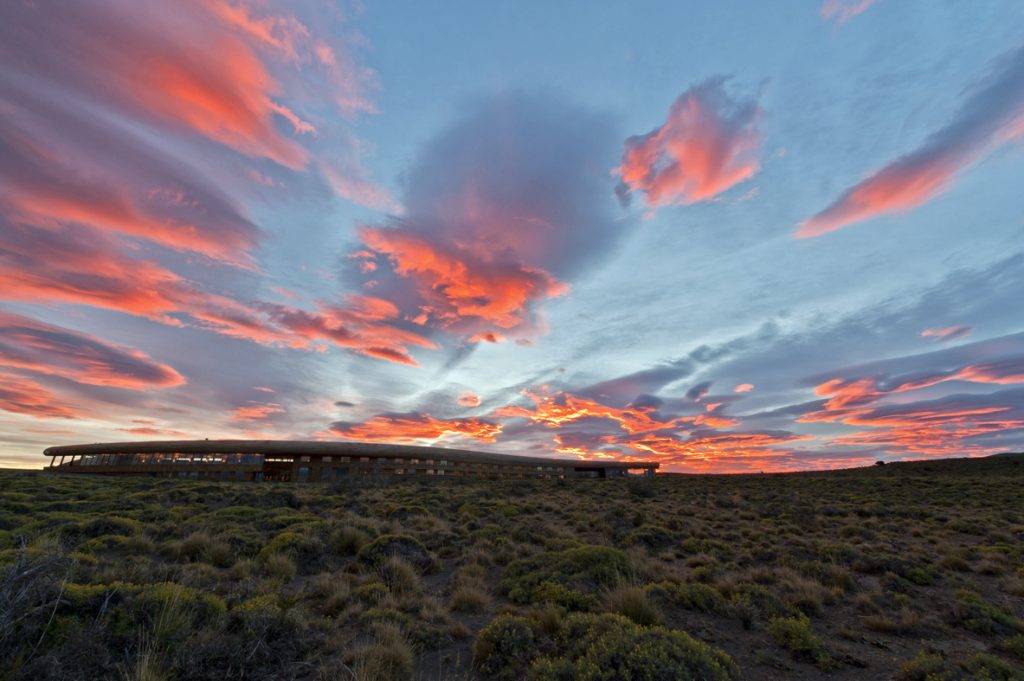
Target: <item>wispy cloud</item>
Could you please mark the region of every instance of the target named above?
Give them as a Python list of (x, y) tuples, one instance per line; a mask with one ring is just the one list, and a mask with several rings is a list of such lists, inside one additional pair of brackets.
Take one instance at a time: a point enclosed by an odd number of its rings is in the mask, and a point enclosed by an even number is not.
[(58, 376), (82, 384), (108, 386), (133, 390), (145, 390), (178, 386), (185, 383), (185, 379), (172, 367), (156, 361), (141, 351), (113, 344), (107, 341), (22, 316), (0, 311), (0, 365), (36, 373)]
[(826, 208), (800, 224), (796, 233), (797, 238), (814, 237), (883, 215), (907, 212), (931, 200), (949, 187), (958, 173), (972, 166), (998, 147), (1024, 135), (1024, 46), (996, 60), (987, 74), (973, 83), (950, 122), (926, 138), (920, 146), (848, 189)]
[(946, 342), (966, 337), (973, 333), (973, 328), (965, 325), (957, 325), (955, 326), (940, 328), (929, 328), (922, 331), (921, 336), (927, 338), (931, 338), (938, 342)]
[(836, 27), (841, 26), (853, 18), (865, 11), (877, 2), (877, 0), (826, 0), (819, 10), (819, 14), (825, 22), (832, 21)]

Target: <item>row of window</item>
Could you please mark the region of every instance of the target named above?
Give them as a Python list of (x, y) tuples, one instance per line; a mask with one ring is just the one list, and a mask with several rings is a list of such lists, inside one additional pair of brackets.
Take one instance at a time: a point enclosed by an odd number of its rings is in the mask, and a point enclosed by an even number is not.
[(237, 453), (209, 453), (205, 454), (191, 453), (138, 453), (134, 454), (110, 454), (86, 455), (74, 460), (75, 465), (94, 466), (116, 465), (121, 466), (155, 464), (217, 464), (258, 465), (263, 463), (263, 455), (259, 454)]
[[(529, 476), (538, 477), (558, 476), (565, 477), (567, 469), (555, 467), (538, 467), (538, 471), (522, 470), (515, 470), (514, 467), (499, 466), (494, 470), (476, 470), (467, 467), (449, 470), (430, 468), (402, 468), (386, 469), (388, 473), (399, 475), (418, 475), (464, 477), (514, 477), (521, 478)], [(319, 470), (318, 480), (322, 482), (346, 478), (350, 475), (372, 475), (376, 472), (372, 468), (322, 467)], [(311, 470), (310, 466), (299, 466), (296, 478), (298, 482), (310, 482)], [(283, 479), (282, 475), (274, 479)]]
[[(505, 471), (512, 470), (520, 472), (542, 472), (553, 473), (568, 470), (560, 466), (546, 466), (538, 465), (534, 466), (514, 464), (492, 464), (472, 462), (457, 462), (451, 463), (447, 460), (411, 458), (401, 457), (352, 457), (344, 456), (338, 457), (324, 456), (317, 459), (322, 464), (362, 462), (363, 463), (375, 463), (380, 465), (391, 464), (397, 464), (401, 466), (427, 466), (437, 468), (444, 468), (453, 467), (457, 469), (468, 468), (481, 471)], [(291, 458), (268, 457), (267, 462), (292, 462)], [(300, 456), (299, 463), (311, 463), (311, 456)]]

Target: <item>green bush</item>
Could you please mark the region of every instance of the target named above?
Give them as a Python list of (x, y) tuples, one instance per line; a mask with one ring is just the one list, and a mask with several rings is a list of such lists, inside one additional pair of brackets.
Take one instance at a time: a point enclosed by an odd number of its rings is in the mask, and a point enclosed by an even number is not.
[(430, 515), (426, 508), (420, 505), (400, 505), (389, 510), (387, 514), (388, 519), (401, 521), (405, 520), (411, 516), (420, 515), (425, 516)]
[(966, 629), (978, 634), (1002, 634), (1014, 632), (1024, 632), (1024, 622), (1011, 614), (985, 602), (980, 595), (975, 592), (965, 589), (960, 589), (955, 592), (955, 604), (953, 612), (953, 618), (956, 623)]
[(775, 642), (792, 653), (795, 658), (813, 662), (824, 671), (832, 667), (832, 661), (822, 642), (814, 633), (809, 620), (804, 614), (793, 617), (776, 617), (771, 619), (768, 626), (768, 632)]
[(621, 551), (606, 546), (590, 545), (581, 545), (559, 551), (545, 552), (532, 557), (511, 562), (500, 585), (514, 603), (530, 603), (554, 602), (572, 609), (587, 609), (599, 603), (596, 596), (601, 590), (611, 588), (633, 575), (633, 567), (628, 556)]
[(730, 598), (732, 609), (740, 619), (745, 628), (751, 628), (755, 622), (768, 621), (776, 617), (786, 617), (800, 615), (798, 610), (788, 605), (763, 586), (741, 582), (732, 592)]
[(946, 664), (941, 655), (920, 651), (915, 657), (901, 664), (898, 680), (903, 681), (944, 681), (949, 678), (946, 672)]
[(537, 626), (533, 621), (523, 617), (512, 615), (500, 615), (481, 630), (473, 646), (474, 661), (479, 671), (486, 676), (503, 681), (517, 681), (524, 678), (524, 673), (531, 663), (539, 654)]
[(659, 681), (731, 681), (739, 678), (739, 669), (727, 654), (693, 638), (683, 632), (659, 626), (642, 627), (622, 616), (611, 614), (577, 614), (566, 617), (557, 638), (558, 650), (532, 666), (530, 678), (536, 681), (555, 681), (562, 678), (589, 681), (649, 680)]
[(1020, 681), (1024, 678), (1024, 674), (1007, 661), (993, 655), (982, 653), (977, 653), (962, 666), (971, 674), (972, 681)]
[(1014, 657), (1019, 661), (1024, 662), (1024, 634), (1020, 634), (1006, 639), (999, 643), (998, 648)]
[(634, 545), (639, 544), (653, 550), (657, 550), (665, 548), (671, 545), (675, 542), (676, 536), (674, 533), (661, 526), (649, 524), (644, 524), (630, 532), (627, 538), (627, 542)]
[(703, 583), (684, 583), (669, 591), (670, 598), (678, 605), (685, 608), (702, 612), (724, 615), (730, 614), (732, 609), (728, 600), (715, 588)]

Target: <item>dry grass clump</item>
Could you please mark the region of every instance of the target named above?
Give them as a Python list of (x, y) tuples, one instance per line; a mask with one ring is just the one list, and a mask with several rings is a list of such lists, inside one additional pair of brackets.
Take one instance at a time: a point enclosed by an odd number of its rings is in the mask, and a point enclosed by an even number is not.
[(422, 583), (416, 568), (398, 555), (390, 555), (385, 558), (376, 566), (376, 570), (382, 581), (395, 596), (400, 599), (417, 596), (422, 592)]
[(389, 623), (376, 625), (374, 641), (358, 647), (352, 655), (351, 664), (353, 681), (405, 681), (413, 676), (414, 668), (414, 653), (400, 626)]
[(661, 624), (665, 619), (646, 591), (636, 586), (619, 586), (605, 594), (603, 606), (605, 611), (623, 615), (639, 625), (646, 626)]
[(343, 556), (348, 556), (355, 555), (370, 541), (370, 537), (363, 531), (355, 527), (348, 525), (344, 525), (337, 528), (330, 533), (327, 543), (332, 550)]
[(273, 554), (265, 560), (265, 570), (267, 575), (272, 579), (279, 582), (289, 582), (294, 579), (297, 573), (297, 568), (295, 562), (288, 555), (282, 554)]
[(914, 633), (920, 625), (921, 617), (918, 613), (903, 605), (897, 612), (892, 614), (882, 613), (867, 615), (861, 618), (862, 623), (865, 628), (871, 631), (897, 635), (908, 635)]
[(474, 562), (468, 562), (457, 569), (453, 579), (453, 585), (449, 601), (453, 612), (478, 613), (488, 611), (492, 598), (487, 582), (487, 568), (476, 560), (480, 557), (475, 553), (467, 553), (465, 557)]

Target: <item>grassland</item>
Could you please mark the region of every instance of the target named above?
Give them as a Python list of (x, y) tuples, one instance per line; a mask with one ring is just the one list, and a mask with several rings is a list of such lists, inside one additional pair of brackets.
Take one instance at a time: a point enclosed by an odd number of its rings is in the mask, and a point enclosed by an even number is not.
[(0, 473), (0, 679), (569, 679), (900, 679), (905, 681), (1024, 678), (1024, 457), (904, 464), (823, 474), (735, 476), (659, 476), (655, 481), (404, 481), (367, 487), (228, 483)]

